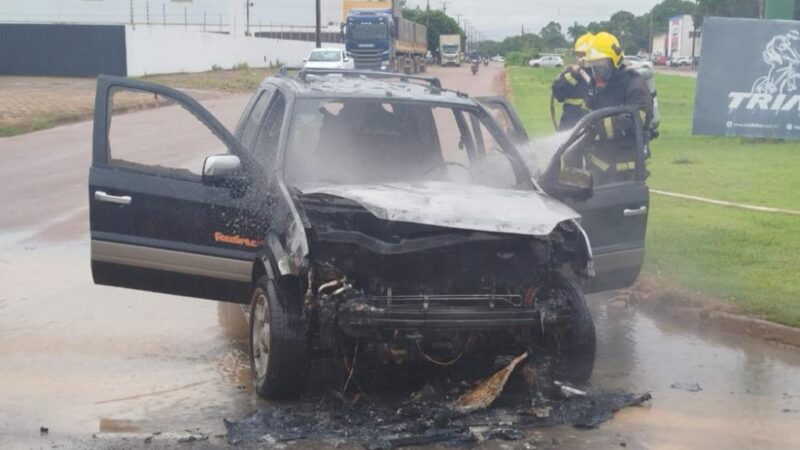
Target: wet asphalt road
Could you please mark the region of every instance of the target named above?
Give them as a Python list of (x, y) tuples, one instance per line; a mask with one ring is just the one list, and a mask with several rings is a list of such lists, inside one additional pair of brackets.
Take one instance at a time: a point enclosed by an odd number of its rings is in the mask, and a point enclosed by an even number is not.
[[(0, 204), (4, 205), (0, 220), (0, 448), (172, 446), (191, 436), (209, 438), (183, 446), (211, 447), (225, 444), (223, 418), (238, 419), (261, 404), (252, 393), (242, 339), (242, 323), (231, 323), (229, 312), (214, 302), (93, 286), (89, 267), (87, 177), (90, 155), (91, 123), (81, 123), (23, 136), (0, 139)], [(623, 443), (629, 448), (800, 448), (800, 352), (747, 338), (647, 316), (613, 300), (611, 295), (590, 298), (597, 321), (599, 352), (592, 388), (654, 393), (651, 406), (622, 411), (598, 430), (586, 431), (563, 427), (532, 433), (539, 443), (575, 448), (618, 447)], [(460, 69), (433, 69), (448, 87), (480, 95), (500, 93), (503, 85), (500, 67), (482, 68), (478, 77), (472, 77), (466, 65)], [(227, 125), (233, 127), (249, 96), (231, 96), (204, 103)], [(679, 387), (700, 386), (699, 393), (670, 387), (677, 382)], [(163, 431), (147, 445), (145, 437)], [(133, 114), (160, 114), (151, 110)], [(154, 149), (165, 143), (152, 142)], [(49, 429), (41, 435), (40, 425)]]

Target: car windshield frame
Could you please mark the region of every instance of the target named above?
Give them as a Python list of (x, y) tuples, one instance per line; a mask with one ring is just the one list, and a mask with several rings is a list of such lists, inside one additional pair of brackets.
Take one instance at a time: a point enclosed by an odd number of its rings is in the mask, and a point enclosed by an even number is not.
[[(308, 62), (342, 62), (343, 59), (341, 50), (315, 50), (310, 53), (308, 58)], [(315, 55), (320, 55), (324, 56), (329, 55), (333, 55), (336, 59), (329, 59), (323, 58), (315, 59)]]
[(434, 108), (438, 107), (471, 114), (485, 127), (500, 147), (502, 153), (507, 159), (514, 173), (516, 185), (507, 187), (510, 189), (524, 189), (542, 192), (518, 149), (490, 112), (477, 102), (472, 105), (452, 102), (411, 99), (385, 99), (374, 97), (337, 96), (294, 96), (285, 115), (286, 121), (284, 129), (285, 137), (281, 139), (276, 169), (281, 183), (287, 186), (291, 186), (286, 177), (288, 172), (289, 154), (296, 126), (295, 120), (299, 103), (309, 101), (319, 102), (372, 101), (383, 103), (403, 103), (415, 105), (424, 105)]
[(458, 51), (459, 46), (455, 44), (446, 44), (442, 46), (442, 52), (445, 53), (454, 53)]

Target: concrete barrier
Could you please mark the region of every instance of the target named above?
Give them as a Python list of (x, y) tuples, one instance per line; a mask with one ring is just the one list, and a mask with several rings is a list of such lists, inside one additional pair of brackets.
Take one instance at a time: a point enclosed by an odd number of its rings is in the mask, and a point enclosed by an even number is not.
[[(158, 25), (125, 25), (127, 72), (129, 77), (163, 73), (200, 72), (211, 70), (214, 65), (228, 70), (239, 64), (245, 63), (251, 67), (264, 67), (278, 63), (299, 65), (314, 47), (314, 42), (282, 40), (216, 33), (165, 27)], [(342, 48), (341, 44), (327, 43), (323, 46)]]

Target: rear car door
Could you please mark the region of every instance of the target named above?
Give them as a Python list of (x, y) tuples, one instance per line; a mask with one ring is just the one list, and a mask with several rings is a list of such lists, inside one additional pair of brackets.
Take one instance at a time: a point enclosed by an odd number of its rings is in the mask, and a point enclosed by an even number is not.
[[(628, 287), (634, 283), (643, 266), (646, 232), (649, 209), (649, 191), (646, 181), (644, 136), (636, 136), (636, 159), (635, 176), (623, 181), (609, 182), (596, 182), (591, 197), (583, 199), (560, 197), (560, 199), (581, 214), (581, 223), (590, 240), (594, 256), (595, 275), (589, 282), (586, 292), (597, 292)], [(520, 148), (522, 154), (544, 150), (529, 139), (521, 121), (511, 105), (504, 99), (495, 97), (477, 98), (492, 114)], [(589, 116), (573, 130), (573, 136), (601, 122), (611, 112), (600, 110)], [(534, 157), (525, 157), (529, 161), (536, 161)], [(541, 171), (532, 166), (532, 173)]]
[[(235, 302), (246, 302), (251, 278), (252, 262), (262, 243), (266, 218), (263, 172), (256, 170), (239, 143), (222, 124), (195, 100), (183, 93), (163, 86), (122, 78), (103, 76), (98, 77), (94, 123), (93, 152), (89, 181), (92, 274), (97, 284)], [(203, 171), (207, 157), (220, 154), (237, 156), (242, 165), (240, 182), (233, 186), (208, 183)], [(125, 115), (117, 113), (135, 110)]]

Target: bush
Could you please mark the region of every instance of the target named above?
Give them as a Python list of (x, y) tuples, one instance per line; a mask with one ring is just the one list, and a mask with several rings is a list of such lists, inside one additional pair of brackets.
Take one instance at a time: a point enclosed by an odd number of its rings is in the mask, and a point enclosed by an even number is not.
[(239, 70), (248, 71), (250, 68), (248, 63), (244, 62), (236, 64), (233, 68), (235, 70)]
[(524, 50), (511, 52), (506, 55), (506, 65), (515, 66), (526, 66), (531, 59), (539, 58), (539, 51), (535, 49), (528, 49)]
[(213, 64), (211, 68), (212, 71), (219, 71), (224, 69), (220, 66), (216, 64)]

